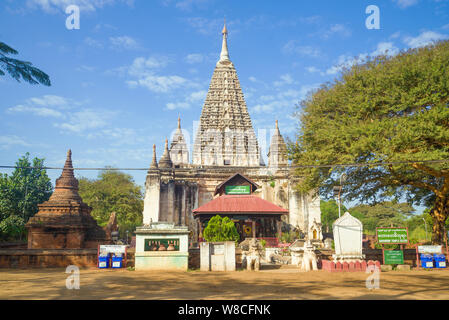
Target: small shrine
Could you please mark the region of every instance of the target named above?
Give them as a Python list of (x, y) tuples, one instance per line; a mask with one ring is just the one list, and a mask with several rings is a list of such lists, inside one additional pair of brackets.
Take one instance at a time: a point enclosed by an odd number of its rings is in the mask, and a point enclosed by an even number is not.
[(70, 249), (97, 248), (98, 244), (107, 244), (111, 242), (105, 231), (97, 223), (90, 213), (92, 208), (83, 202), (78, 192), (78, 181), (74, 175), (74, 170), (72, 165), (71, 150), (68, 150), (67, 157), (61, 176), (56, 181), (55, 189), (49, 200), (43, 203), (38, 205), (39, 211), (35, 216), (31, 217), (26, 225), (28, 232), (28, 249)]
[(144, 225), (136, 228), (135, 270), (174, 270), (187, 271), (188, 267), (188, 239), (189, 231), (187, 226), (176, 226), (172, 223), (164, 222), (152, 222), (148, 225)]
[(339, 261), (355, 262), (365, 258), (362, 252), (362, 248), (363, 226), (360, 220), (354, 217), (348, 212), (336, 220), (333, 224), (333, 231), (335, 246), (335, 253), (332, 258), (335, 262)]
[(276, 242), (280, 239), (281, 233), (282, 215), (288, 215), (288, 211), (275, 204), (265, 200), (253, 194), (253, 193), (259, 186), (254, 182), (238, 172), (215, 187), (215, 194), (216, 198), (194, 210), (193, 213), (199, 224), (200, 242), (202, 232), (211, 218), (216, 215), (227, 216), (234, 222), (239, 233), (241, 242), (247, 238), (265, 239), (268, 243)]

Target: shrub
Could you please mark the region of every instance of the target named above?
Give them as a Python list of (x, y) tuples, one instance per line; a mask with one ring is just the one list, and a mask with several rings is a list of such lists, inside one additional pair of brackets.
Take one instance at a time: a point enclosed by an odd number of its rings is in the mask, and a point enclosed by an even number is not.
[(211, 218), (203, 232), (204, 239), (209, 242), (234, 241), (237, 243), (239, 241), (240, 237), (236, 228), (233, 222), (227, 217), (222, 218), (221, 216), (217, 215), (215, 217)]

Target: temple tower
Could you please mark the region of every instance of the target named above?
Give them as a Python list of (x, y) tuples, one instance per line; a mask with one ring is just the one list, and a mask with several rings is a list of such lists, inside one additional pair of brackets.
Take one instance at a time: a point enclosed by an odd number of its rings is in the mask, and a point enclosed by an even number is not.
[(236, 166), (261, 166), (259, 147), (240, 85), (236, 70), (229, 57), (227, 42), (227, 29), (225, 24), (222, 33), (223, 37), (220, 58), (213, 73), (209, 88), (201, 114), (193, 148), (193, 165), (206, 165), (221, 166), (225, 165)]
[(275, 131), (271, 139), (270, 146), (268, 154), (268, 167), (288, 166), (287, 148), (286, 144), (280, 132), (278, 125), (278, 119), (276, 121)]
[(189, 165), (189, 153), (188, 149), (181, 127), (180, 118), (178, 118), (178, 126), (172, 138), (170, 149), (170, 157), (173, 163), (173, 165), (178, 166)]
[(68, 150), (67, 157), (61, 176), (56, 181), (55, 189), (48, 201), (38, 205), (39, 211), (35, 216), (31, 217), (26, 225), (28, 232), (28, 249), (62, 249), (69, 248), (73, 249), (84, 248), (96, 248), (99, 243), (105, 244), (109, 242), (106, 232), (98, 226), (95, 220), (90, 214), (92, 209), (87, 204), (83, 202), (78, 192), (78, 181), (74, 175), (74, 170), (72, 165), (71, 150)]

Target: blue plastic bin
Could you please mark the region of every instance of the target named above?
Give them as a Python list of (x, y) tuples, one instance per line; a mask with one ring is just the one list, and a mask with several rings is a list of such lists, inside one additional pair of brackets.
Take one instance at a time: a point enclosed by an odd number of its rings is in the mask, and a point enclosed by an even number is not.
[(430, 269), (434, 267), (433, 260), (433, 256), (429, 254), (421, 254), (420, 258), (421, 262), (421, 267)]
[(109, 268), (109, 256), (99, 256), (98, 261), (98, 268)]
[(115, 254), (112, 258), (112, 268), (122, 268), (123, 261), (123, 257), (121, 256), (115, 256)]
[(434, 254), (435, 267), (438, 268), (446, 268), (446, 258), (444, 254)]

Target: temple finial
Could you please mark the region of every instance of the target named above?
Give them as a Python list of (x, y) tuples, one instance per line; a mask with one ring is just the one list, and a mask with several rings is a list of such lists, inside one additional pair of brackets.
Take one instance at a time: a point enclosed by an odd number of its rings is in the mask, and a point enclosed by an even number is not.
[(221, 54), (220, 55), (220, 60), (218, 61), (230, 61), (229, 56), (227, 44), (227, 34), (228, 34), (226, 25), (226, 21), (225, 20), (224, 25), (222, 32), (223, 37)]
[(275, 128), (278, 129), (279, 129), (278, 124), (278, 120), (275, 120)]
[(181, 120), (179, 115), (178, 118), (178, 129), (181, 129)]
[(224, 26), (222, 32), (223, 36), (225, 33), (227, 35), (226, 19), (227, 18), (224, 18)]

